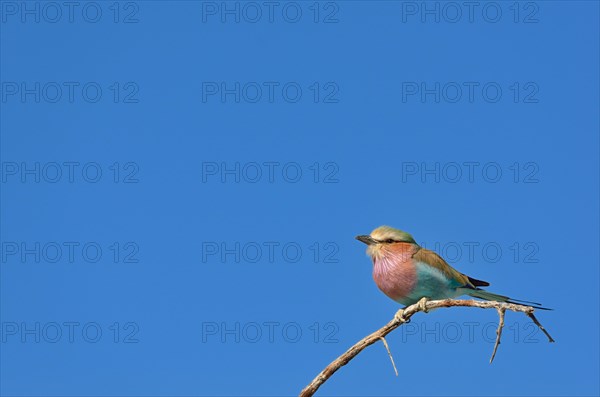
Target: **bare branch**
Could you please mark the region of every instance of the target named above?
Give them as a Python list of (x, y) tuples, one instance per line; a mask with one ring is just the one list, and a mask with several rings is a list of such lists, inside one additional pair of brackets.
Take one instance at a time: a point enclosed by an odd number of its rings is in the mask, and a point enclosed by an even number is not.
[(390, 350), (386, 340), (384, 337), (379, 338), (381, 339), (387, 351), (394, 369), (396, 376), (398, 376), (399, 375), (393, 359), (393, 357)]
[(499, 346), (502, 332), (504, 325), (505, 310), (504, 308), (500, 308), (499, 310), (498, 308), (499, 322), (498, 326), (497, 331), (496, 330), (497, 335), (492, 355), (490, 359), (490, 364), (492, 363), (496, 354), (498, 346)]
[(529, 311), (531, 312), (527, 312), (528, 317), (542, 330), (549, 340), (549, 342), (555, 342), (555, 341), (537, 319), (533, 313), (533, 310)]
[(504, 314), (506, 310), (524, 313), (541, 329), (548, 338), (549, 342), (554, 342), (554, 340), (537, 319), (534, 315), (534, 308), (527, 306), (503, 302), (447, 299), (443, 300), (427, 301), (424, 299), (416, 303), (398, 311), (392, 320), (378, 330), (367, 336), (359, 341), (331, 363), (313, 379), (314, 380), (301, 391), (300, 397), (309, 397), (313, 395), (323, 383), (327, 381), (335, 372), (345, 365), (367, 347), (381, 339), (384, 339), (386, 335), (403, 324), (409, 322), (411, 317), (418, 312), (427, 312), (433, 309), (453, 307), (475, 307), (485, 309), (496, 309), (500, 317), (500, 321), (498, 329), (496, 342), (490, 363), (492, 362), (499, 344), (502, 330), (504, 323)]

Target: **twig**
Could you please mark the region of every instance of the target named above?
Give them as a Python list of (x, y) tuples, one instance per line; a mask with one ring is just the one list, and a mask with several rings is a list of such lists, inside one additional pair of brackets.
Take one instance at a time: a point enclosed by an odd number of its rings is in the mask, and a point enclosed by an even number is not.
[(497, 331), (496, 330), (497, 335), (492, 355), (490, 359), (490, 364), (492, 363), (496, 354), (498, 346), (499, 346), (502, 332), (504, 325), (505, 310), (504, 308), (500, 308), (499, 310), (498, 308), (499, 322), (498, 326)]
[(379, 338), (381, 339), (387, 351), (394, 369), (396, 376), (398, 376), (399, 375), (397, 369), (395, 365), (394, 360), (388, 345), (386, 339), (383, 337)]
[(537, 319), (533, 313), (533, 310), (531, 310), (531, 311), (527, 313), (528, 317), (542, 330), (549, 340), (549, 342), (555, 342), (555, 341)]
[[(540, 323), (534, 315), (534, 308), (527, 306), (509, 303), (490, 301), (462, 300), (447, 299), (443, 300), (427, 301), (422, 300), (416, 303), (398, 311), (392, 320), (378, 330), (362, 339), (350, 348), (344, 353), (332, 362), (311, 381), (300, 393), (300, 397), (309, 397), (313, 395), (323, 383), (327, 381), (334, 373), (349, 362), (365, 348), (383, 338), (401, 325), (410, 321), (410, 317), (419, 312), (440, 308), (455, 307), (475, 307), (485, 309), (495, 308), (499, 313), (507, 310), (524, 313), (541, 329), (548, 338), (549, 342), (554, 342), (554, 340)], [(499, 323), (499, 328), (497, 332), (497, 339), (492, 358), (494, 357), (501, 334), (501, 328)], [(500, 320), (503, 326), (503, 315)]]

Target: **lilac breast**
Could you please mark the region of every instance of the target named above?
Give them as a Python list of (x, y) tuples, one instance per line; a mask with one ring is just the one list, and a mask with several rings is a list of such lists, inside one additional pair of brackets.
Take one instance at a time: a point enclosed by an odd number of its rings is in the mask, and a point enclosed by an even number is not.
[(409, 295), (413, 290), (417, 281), (416, 268), (410, 255), (383, 255), (374, 259), (373, 279), (380, 290), (393, 300), (400, 301)]

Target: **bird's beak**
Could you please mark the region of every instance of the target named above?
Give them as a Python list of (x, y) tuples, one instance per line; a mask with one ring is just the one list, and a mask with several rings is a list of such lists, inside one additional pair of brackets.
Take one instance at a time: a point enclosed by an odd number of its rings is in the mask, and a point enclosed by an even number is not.
[(371, 236), (367, 235), (358, 235), (360, 236), (356, 236), (356, 239), (368, 245), (370, 245), (376, 243), (376, 242)]

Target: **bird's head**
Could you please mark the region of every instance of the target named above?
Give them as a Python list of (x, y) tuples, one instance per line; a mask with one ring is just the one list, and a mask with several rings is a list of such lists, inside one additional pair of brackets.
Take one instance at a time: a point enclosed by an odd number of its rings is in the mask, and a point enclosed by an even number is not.
[(416, 242), (412, 236), (408, 233), (388, 226), (380, 226), (372, 231), (370, 235), (362, 235), (356, 236), (356, 239), (368, 245), (367, 253), (373, 258), (379, 255), (384, 250), (394, 244), (399, 242), (416, 244)]

